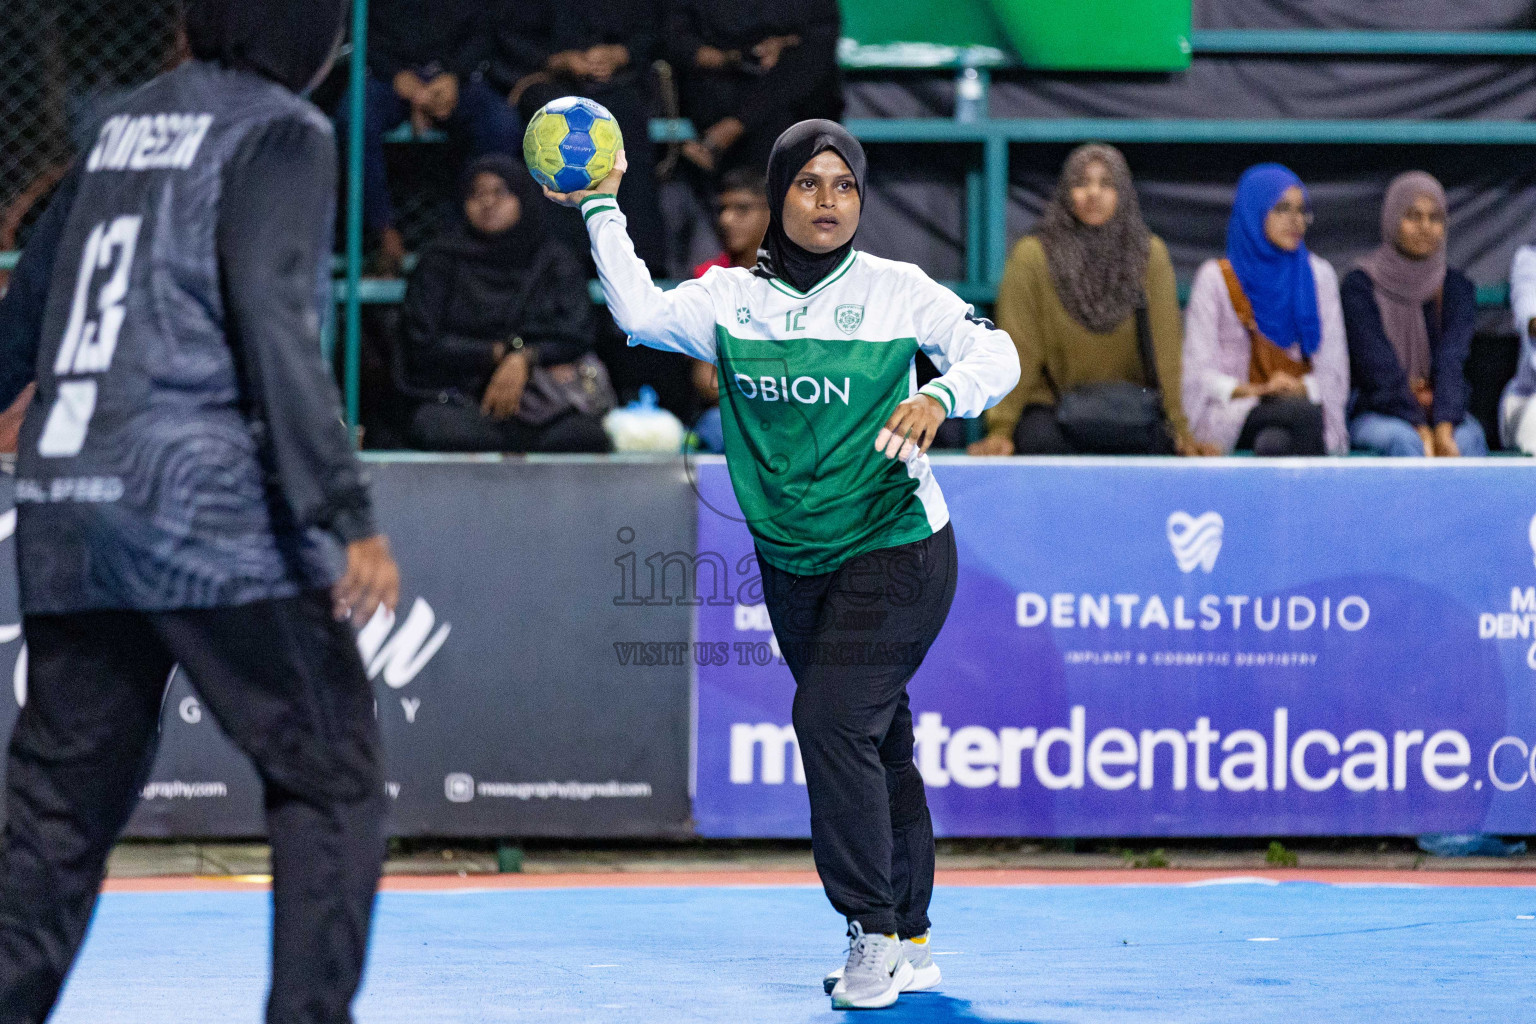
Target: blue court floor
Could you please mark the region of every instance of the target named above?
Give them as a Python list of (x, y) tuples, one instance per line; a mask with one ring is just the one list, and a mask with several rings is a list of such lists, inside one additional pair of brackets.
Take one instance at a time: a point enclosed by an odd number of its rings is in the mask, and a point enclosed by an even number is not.
[[(1312, 1024), (1454, 1022), (1536, 1022), (1536, 888), (1461, 888), (1241, 882), (1179, 885), (940, 887), (933, 902), (934, 945), (946, 978), (941, 992), (906, 996), (893, 1009), (853, 1015), (855, 1020), (944, 1022)], [(842, 958), (841, 924), (817, 888), (798, 886), (388, 892), (381, 895), (370, 969), (356, 1010), (359, 1024), (489, 1024), (502, 1021), (777, 1024), (844, 1020), (821, 992), (820, 976)], [(55, 1020), (64, 1024), (258, 1024), (265, 983), (268, 897), (262, 892), (108, 893)]]

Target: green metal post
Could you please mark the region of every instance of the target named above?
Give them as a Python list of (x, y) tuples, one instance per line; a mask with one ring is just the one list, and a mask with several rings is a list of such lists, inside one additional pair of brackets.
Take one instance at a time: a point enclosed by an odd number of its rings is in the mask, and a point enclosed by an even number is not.
[(363, 161), (366, 73), (368, 0), (353, 0), (352, 48), (350, 71), (350, 109), (347, 174), (346, 304), (344, 370), (345, 411), (348, 427), (355, 432), (359, 421), (361, 328), (360, 281), (363, 252)]
[(986, 228), (984, 207), (986, 192), (986, 185), (983, 172), (979, 169), (968, 170), (965, 179), (965, 204), (966, 222), (965, 245), (965, 280), (968, 285), (982, 286), (987, 283), (985, 278)]
[(1009, 190), (1009, 155), (1007, 138), (999, 132), (988, 135), (983, 144), (983, 154), (986, 209), (986, 269), (988, 282), (994, 286), (1001, 281), (1007, 252), (1007, 209)]

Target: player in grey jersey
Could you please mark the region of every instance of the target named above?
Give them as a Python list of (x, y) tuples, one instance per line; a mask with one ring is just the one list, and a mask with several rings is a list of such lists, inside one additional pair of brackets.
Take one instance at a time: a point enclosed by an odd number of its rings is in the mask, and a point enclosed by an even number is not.
[(37, 1024), (47, 1018), (87, 929), (110, 849), (132, 811), (156, 741), (161, 696), (173, 666), (179, 663), (218, 722), (253, 761), (263, 781), (275, 882), (271, 1024), (346, 1023), (363, 968), (382, 853), (384, 796), (373, 697), (349, 625), (396, 601), (399, 580), (318, 347), (335, 204), (335, 148), (329, 123), (301, 95), (332, 65), (344, 22), (345, 0), (189, 0), (186, 29), (194, 58), (130, 94), (108, 116), (36, 228), (0, 309), (0, 407), (37, 383), (17, 450), (18, 560), (28, 657), (28, 696), (7, 751), (4, 851), (0, 853), (0, 1024)]

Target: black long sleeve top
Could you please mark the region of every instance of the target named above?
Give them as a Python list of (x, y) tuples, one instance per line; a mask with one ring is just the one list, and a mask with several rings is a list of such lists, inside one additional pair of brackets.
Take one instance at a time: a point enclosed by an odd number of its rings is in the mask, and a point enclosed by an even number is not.
[(421, 396), (451, 390), (478, 402), (496, 367), (496, 345), (520, 336), (535, 352), (538, 363), (546, 365), (573, 362), (593, 347), (594, 318), (583, 273), (576, 259), (557, 243), (545, 242), (521, 274), (467, 257), (446, 242), (426, 248), (408, 285), (403, 314), (406, 383)]
[[(330, 254), (312, 243), (316, 224), (329, 223), (335, 191), (335, 151), (331, 136), (307, 119), (289, 118), (251, 135), (225, 167), (216, 230), (228, 340), (247, 386), (246, 406), (265, 434), (274, 479), (297, 525), (327, 528), (345, 543), (377, 534), (365, 479), (342, 421), (336, 386), (321, 358), (315, 288)], [(66, 177), (34, 230), (0, 306), (0, 407), (8, 406), (35, 377), (42, 325), (55, 259), (79, 179), (76, 170)]]
[(373, 75), (390, 83), (400, 71), (432, 67), (465, 78), (479, 68), (489, 55), (490, 32), (483, 0), (435, 0), (431, 4), (419, 0), (370, 0), (368, 62)]
[(1446, 422), (1458, 425), (1466, 415), (1471, 390), (1464, 374), (1476, 319), (1476, 291), (1472, 282), (1456, 269), (1447, 270), (1438, 317), (1433, 300), (1423, 307), (1431, 344), (1433, 405), (1428, 416), (1413, 394), (1407, 376), (1384, 330), (1371, 279), (1363, 270), (1356, 269), (1345, 276), (1341, 284), (1341, 298), (1349, 352), (1351, 386), (1357, 393), (1354, 412), (1375, 412), (1399, 418), (1417, 426)]
[(770, 119), (778, 111), (798, 106), (819, 90), (837, 87), (837, 46), (842, 26), (837, 0), (672, 0), (667, 26), (668, 49), (679, 68), (693, 68), (696, 54), (703, 45), (746, 53), (755, 45), (768, 37), (792, 35), (800, 37), (799, 45), (785, 49), (775, 67), (760, 76), (746, 93), (735, 115), (750, 130)]
[(576, 5), (547, 0), (500, 0), (492, 5), (492, 53), (487, 77), (499, 88), (508, 92), (523, 76), (543, 70), (552, 54), (570, 50), (584, 50), (603, 44), (623, 44), (630, 53), (629, 71), (642, 72), (658, 53), (664, 22), (660, 0), (598, 0)]

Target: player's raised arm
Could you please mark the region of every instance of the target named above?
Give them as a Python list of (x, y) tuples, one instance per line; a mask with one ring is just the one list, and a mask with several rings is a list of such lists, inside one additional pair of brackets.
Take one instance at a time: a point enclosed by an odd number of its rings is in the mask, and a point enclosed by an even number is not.
[(560, 194), (545, 187), (546, 196), (559, 204), (579, 209), (585, 219), (601, 284), (614, 320), (629, 337), (631, 343), (682, 353), (713, 363), (716, 357), (715, 321), (710, 294), (699, 281), (685, 282), (669, 292), (656, 287), (644, 262), (640, 260), (627, 233), (627, 223), (619, 207), (618, 192), (627, 161), (621, 150), (610, 173), (592, 189)]
[(400, 581), (386, 542), (375, 523), (366, 479), (343, 422), (335, 383), (321, 359), (315, 292), (325, 278), (315, 256), (327, 250), (316, 242), (316, 232), (330, 232), (329, 196), (334, 194), (335, 159), (332, 139), (326, 128), (296, 117), (276, 123), (251, 139), (225, 170), (225, 197), (218, 225), (218, 244), (224, 273), (229, 339), (240, 360), (255, 411), (264, 425), (278, 488), (299, 525), (325, 527), (347, 546), (348, 567), (335, 592), (338, 615), (366, 621), (381, 604), (394, 608)]

